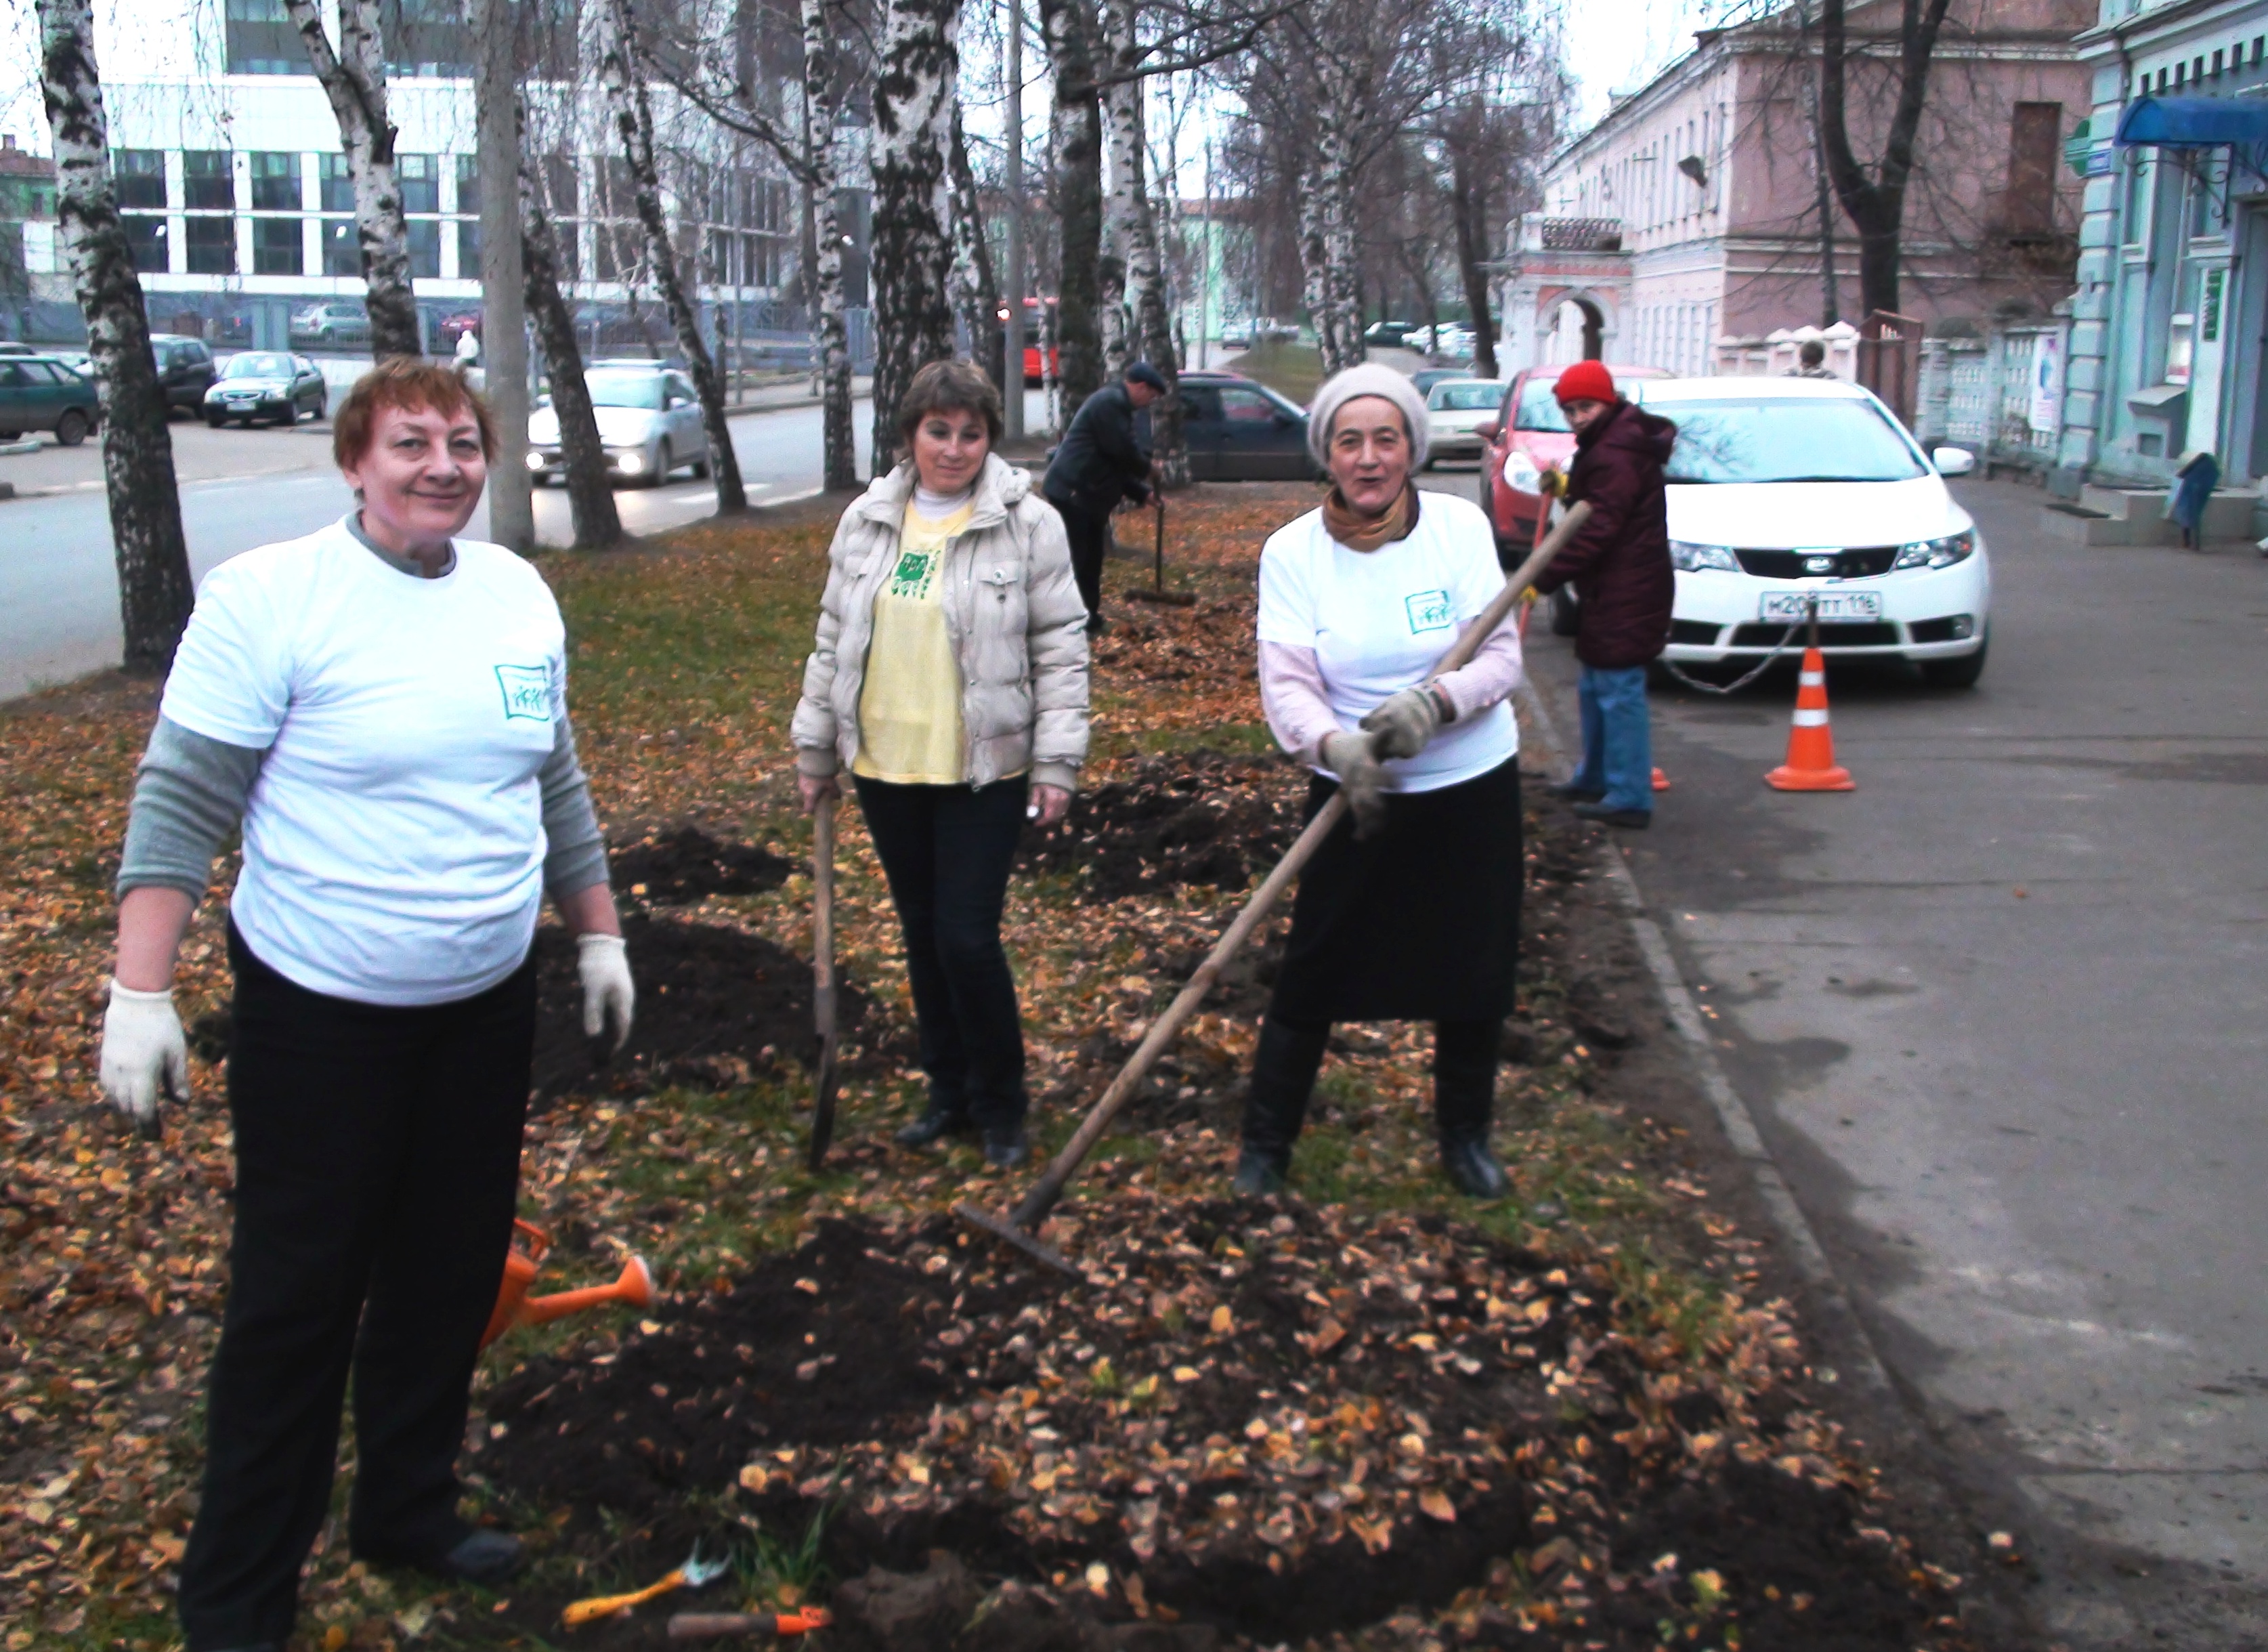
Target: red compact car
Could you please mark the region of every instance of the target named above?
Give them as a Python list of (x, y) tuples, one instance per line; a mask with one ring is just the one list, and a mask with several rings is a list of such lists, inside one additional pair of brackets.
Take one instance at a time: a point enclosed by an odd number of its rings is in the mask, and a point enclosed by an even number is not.
[[(1534, 543), (1543, 501), (1538, 487), (1542, 472), (1549, 468), (1565, 471), (1573, 455), (1574, 437), (1552, 392), (1564, 365), (1553, 365), (1528, 368), (1516, 374), (1508, 385), (1498, 418), (1476, 428), (1484, 442), (1478, 502), (1489, 516), (1498, 539), (1499, 557), (1513, 565)], [(1658, 368), (1609, 365), (1616, 380), (1668, 378), (1675, 375)]]

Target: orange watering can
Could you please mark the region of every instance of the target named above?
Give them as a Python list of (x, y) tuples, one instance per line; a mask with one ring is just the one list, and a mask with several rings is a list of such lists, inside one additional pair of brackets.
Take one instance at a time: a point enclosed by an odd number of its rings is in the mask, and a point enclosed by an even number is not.
[(517, 1242), (508, 1254), (497, 1302), (481, 1341), (483, 1348), (515, 1325), (543, 1323), (610, 1302), (643, 1309), (652, 1307), (656, 1296), (650, 1271), (642, 1259), (633, 1255), (615, 1283), (533, 1298), (526, 1294), (551, 1243), (549, 1233), (527, 1221), (514, 1220)]

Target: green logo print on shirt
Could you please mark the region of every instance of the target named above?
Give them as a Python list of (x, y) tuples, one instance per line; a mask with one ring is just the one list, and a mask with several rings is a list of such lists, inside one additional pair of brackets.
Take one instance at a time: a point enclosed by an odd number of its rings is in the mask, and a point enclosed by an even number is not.
[(1410, 629), (1414, 635), (1448, 629), (1454, 623), (1449, 592), (1438, 589), (1411, 594), (1404, 599)]
[(505, 719), (523, 719), (549, 722), (551, 714), (548, 669), (540, 666), (498, 665), (494, 667), (502, 692)]
[(924, 596), (939, 563), (937, 551), (908, 549), (902, 551), (890, 579), (887, 593), (893, 597), (918, 600)]

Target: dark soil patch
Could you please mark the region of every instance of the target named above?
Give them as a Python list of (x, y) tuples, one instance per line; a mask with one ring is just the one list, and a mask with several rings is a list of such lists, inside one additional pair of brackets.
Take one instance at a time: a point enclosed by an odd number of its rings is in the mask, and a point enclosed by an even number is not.
[[(632, 912), (624, 915), (623, 931), (638, 995), (631, 1038), (626, 1049), (611, 1056), (584, 1036), (575, 940), (557, 926), (540, 927), (534, 943), (540, 999), (533, 1082), (538, 1097), (646, 1091), (663, 1082), (726, 1089), (786, 1061), (809, 1065), (817, 1055), (810, 962), (765, 938), (727, 926), (688, 923)], [(874, 1041), (895, 1036), (866, 995), (846, 982), (838, 1002), (846, 1067), (875, 1055)]]
[(760, 846), (717, 839), (696, 825), (684, 824), (611, 850), (608, 857), (611, 883), (618, 899), (626, 904), (673, 905), (690, 903), (713, 895), (756, 894), (781, 885), (796, 868), (796, 863)]
[(1085, 898), (1104, 901), (1189, 884), (1241, 890), (1271, 868), (1298, 836), (1302, 772), (1278, 761), (1202, 753), (1145, 759), (1126, 776), (1077, 795), (1065, 821), (1046, 833), (1028, 834), (1020, 859), (1027, 870), (1073, 874)]

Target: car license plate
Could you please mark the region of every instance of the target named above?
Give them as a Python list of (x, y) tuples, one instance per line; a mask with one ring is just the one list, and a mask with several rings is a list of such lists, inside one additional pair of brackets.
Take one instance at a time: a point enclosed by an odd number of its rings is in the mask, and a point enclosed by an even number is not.
[(1765, 593), (1760, 601), (1760, 620), (1788, 623), (1803, 622), (1809, 616), (1811, 602), (1816, 601), (1818, 619), (1824, 621), (1879, 620), (1881, 611), (1881, 594), (1873, 592), (1796, 591)]

